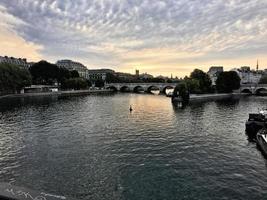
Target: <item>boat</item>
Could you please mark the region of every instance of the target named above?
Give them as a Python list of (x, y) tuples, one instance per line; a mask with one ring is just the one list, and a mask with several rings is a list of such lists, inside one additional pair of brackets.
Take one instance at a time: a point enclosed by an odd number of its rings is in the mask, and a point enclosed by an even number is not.
[(259, 131), (258, 132), (256, 137), (256, 141), (260, 149), (261, 149), (265, 156), (267, 156), (267, 129), (265, 128), (264, 128)]
[(251, 138), (256, 138), (257, 133), (262, 129), (267, 127), (267, 109), (262, 109), (264, 110), (259, 111), (259, 113), (253, 113), (249, 114), (249, 118), (246, 123), (246, 131), (247, 135)]

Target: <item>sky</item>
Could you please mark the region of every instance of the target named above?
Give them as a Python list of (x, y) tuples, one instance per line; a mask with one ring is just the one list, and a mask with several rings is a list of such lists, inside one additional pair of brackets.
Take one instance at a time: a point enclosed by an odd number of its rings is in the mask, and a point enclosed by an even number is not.
[(260, 69), (267, 68), (267, 0), (0, 0), (0, 55), (5, 56), (24, 57), (31, 61), (47, 60), (51, 62), (55, 62), (60, 59), (71, 59), (85, 64), (89, 69), (96, 68), (111, 68), (117, 71), (134, 73), (137, 68), (142, 73), (146, 72), (155, 75), (171, 75), (181, 77), (189, 74), (193, 69), (197, 68), (207, 71), (210, 66), (224, 66), (225, 70), (241, 66), (250, 66), (254, 69), (259, 58)]

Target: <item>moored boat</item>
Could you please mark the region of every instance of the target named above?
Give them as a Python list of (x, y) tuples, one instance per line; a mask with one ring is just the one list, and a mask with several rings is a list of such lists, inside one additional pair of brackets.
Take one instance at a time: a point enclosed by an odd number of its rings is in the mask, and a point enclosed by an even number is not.
[(265, 109), (266, 110), (262, 110), (258, 113), (255, 113), (249, 114), (249, 118), (246, 123), (246, 132), (250, 138), (255, 138), (258, 132), (262, 129), (267, 127), (267, 110)]
[(267, 155), (267, 129), (263, 128), (265, 129), (262, 129), (258, 132), (256, 137), (256, 141), (258, 145), (265, 155), (266, 157)]

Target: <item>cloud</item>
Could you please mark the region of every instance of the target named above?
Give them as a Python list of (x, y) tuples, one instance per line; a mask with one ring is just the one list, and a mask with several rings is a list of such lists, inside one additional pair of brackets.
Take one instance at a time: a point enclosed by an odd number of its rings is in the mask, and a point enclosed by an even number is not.
[(1, 43), (0, 50), (0, 55), (11, 55), (17, 57), (29, 58), (31, 60), (40, 60), (42, 56), (38, 53), (42, 48), (42, 46), (33, 43), (25, 40), (21, 37), (14, 31), (15, 27), (20, 26), (28, 26), (25, 22), (20, 19), (15, 17), (15, 16), (9, 14), (4, 7), (0, 5), (0, 20), (1, 18), (0, 27), (0, 39)]
[[(188, 72), (193, 68), (189, 66), (197, 62), (201, 64), (208, 64), (215, 60), (224, 62), (233, 59), (245, 60), (247, 56), (256, 57), (267, 53), (267, 45), (265, 41), (267, 37), (267, 2), (260, 0), (78, 0), (74, 1), (68, 0), (1, 0), (0, 5), (8, 19), (4, 21), (2, 26), (8, 27), (15, 31), (15, 34), (26, 42), (32, 44), (38, 44), (37, 52), (41, 53), (44, 58), (54, 60), (64, 58), (69, 58), (83, 62), (90, 67), (113, 67), (117, 70), (134, 69), (136, 64), (142, 69), (147, 69), (154, 73), (160, 72), (160, 66), (177, 71), (181, 70), (184, 74), (184, 66), (188, 66)], [(267, 66), (267, 60), (264, 61)]]

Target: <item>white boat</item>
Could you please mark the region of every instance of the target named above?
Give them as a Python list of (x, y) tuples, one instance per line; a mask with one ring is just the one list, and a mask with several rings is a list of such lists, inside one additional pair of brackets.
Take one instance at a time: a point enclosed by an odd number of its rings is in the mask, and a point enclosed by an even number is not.
[(256, 138), (257, 144), (258, 144), (260, 148), (267, 157), (267, 129), (264, 128), (260, 130), (257, 134)]

